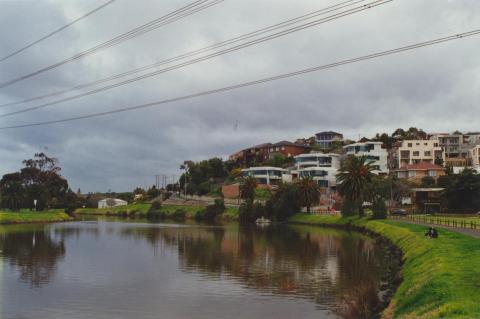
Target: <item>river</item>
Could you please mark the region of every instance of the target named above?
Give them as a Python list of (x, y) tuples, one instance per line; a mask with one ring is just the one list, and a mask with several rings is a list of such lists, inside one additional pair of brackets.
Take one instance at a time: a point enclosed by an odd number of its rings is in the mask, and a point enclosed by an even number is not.
[(391, 291), (389, 283), (399, 268), (398, 258), (388, 246), (362, 234), (316, 227), (285, 225), (262, 228), (255, 226), (241, 227), (235, 223), (215, 226), (191, 224), (154, 223), (101, 219), (97, 220), (43, 225), (4, 226), (0, 228), (0, 319), (110, 318), (162, 318), (169, 319), (192, 318), (276, 318), (350, 318), (371, 317), (385, 306)]

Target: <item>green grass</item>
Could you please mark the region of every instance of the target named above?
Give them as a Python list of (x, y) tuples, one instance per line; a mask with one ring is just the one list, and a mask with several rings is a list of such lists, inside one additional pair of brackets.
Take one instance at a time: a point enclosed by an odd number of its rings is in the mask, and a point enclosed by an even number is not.
[(55, 222), (66, 221), (71, 219), (63, 210), (59, 209), (58, 210), (54, 210), (38, 212), (34, 212), (29, 210), (22, 210), (17, 212), (5, 211), (0, 211), (0, 224), (15, 224), (30, 223), (34, 223)]
[(402, 318), (480, 318), (480, 240), (466, 235), (441, 229), (439, 239), (429, 239), (424, 236), (427, 227), (394, 221), (371, 221), (354, 217), (346, 218), (335, 216), (321, 216), (298, 214), (291, 218), (290, 222), (330, 226), (337, 226), (344, 227), (348, 225), (369, 230), (386, 238), (401, 249), (404, 255), (404, 264), (402, 272), (403, 280), (385, 313), (385, 317)]
[[(136, 215), (141, 216), (146, 215), (152, 204), (146, 203), (136, 203), (123, 206), (116, 207), (110, 208), (104, 208), (100, 209), (96, 208), (85, 208), (77, 209), (74, 213), (81, 215), (121, 215), (125, 213), (129, 215)], [(184, 210), (186, 213), (186, 219), (193, 219), (195, 215), (198, 211), (202, 210), (206, 207), (201, 206), (179, 205), (162, 205), (160, 211), (164, 212), (168, 216), (172, 214), (177, 210)], [(224, 214), (225, 219), (234, 220), (238, 219), (238, 209), (234, 208), (227, 208)]]
[(151, 204), (147, 203), (134, 203), (128, 205), (109, 208), (81, 208), (76, 210), (75, 213), (80, 215), (84, 214), (93, 215), (109, 215), (111, 214), (116, 215), (116, 214), (120, 215), (124, 213), (141, 213), (146, 214), (150, 208)]

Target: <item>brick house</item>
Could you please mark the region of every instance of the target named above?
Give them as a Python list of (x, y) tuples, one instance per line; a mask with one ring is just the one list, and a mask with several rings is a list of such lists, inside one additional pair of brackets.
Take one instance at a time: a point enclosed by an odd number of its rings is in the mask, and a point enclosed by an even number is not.
[(271, 144), (268, 149), (268, 158), (272, 158), (276, 155), (282, 155), (288, 157), (293, 157), (302, 154), (309, 153), (311, 149), (311, 147), (306, 145), (298, 144), (287, 141), (283, 141), (273, 144)]

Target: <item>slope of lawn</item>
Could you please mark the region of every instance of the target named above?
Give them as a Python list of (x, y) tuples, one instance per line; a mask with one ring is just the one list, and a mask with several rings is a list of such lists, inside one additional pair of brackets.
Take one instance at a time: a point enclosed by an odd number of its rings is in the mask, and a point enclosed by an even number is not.
[[(147, 214), (151, 206), (151, 203), (135, 203), (124, 206), (120, 206), (111, 208), (82, 208), (75, 211), (76, 214), (97, 215), (124, 215), (122, 214), (143, 216)], [(165, 205), (165, 204), (161, 206), (160, 211), (165, 213), (167, 217), (172, 214), (178, 210), (182, 210), (186, 212), (185, 217), (188, 219), (193, 219), (196, 213), (201, 210), (206, 208), (202, 206), (180, 205)], [(238, 218), (238, 209), (234, 208), (226, 208), (224, 215), (224, 217), (230, 220), (234, 220)]]
[(430, 239), (424, 236), (427, 227), (394, 221), (374, 221), (355, 217), (345, 218), (334, 216), (322, 216), (298, 214), (291, 218), (289, 222), (325, 226), (361, 228), (385, 237), (402, 250), (404, 259), (404, 263), (402, 272), (403, 280), (396, 292), (389, 307), (384, 311), (384, 318), (480, 318), (480, 240), (466, 235), (441, 229), (437, 239)]
[(54, 210), (38, 212), (28, 210), (12, 211), (0, 211), (0, 224), (9, 224), (32, 223), (55, 222), (66, 221), (71, 219), (63, 210), (59, 209), (58, 210)]

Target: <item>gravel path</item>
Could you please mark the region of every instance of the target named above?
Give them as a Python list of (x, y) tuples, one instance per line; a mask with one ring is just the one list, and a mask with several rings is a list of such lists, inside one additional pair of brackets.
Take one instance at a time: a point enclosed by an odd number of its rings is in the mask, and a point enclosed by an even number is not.
[(469, 235), (476, 238), (480, 238), (480, 230), (471, 229), (467, 228), (449, 227), (450, 226), (439, 225), (414, 221), (405, 219), (389, 218), (390, 220), (403, 222), (407, 223), (420, 225), (427, 226), (431, 226), (437, 228), (441, 228)]

